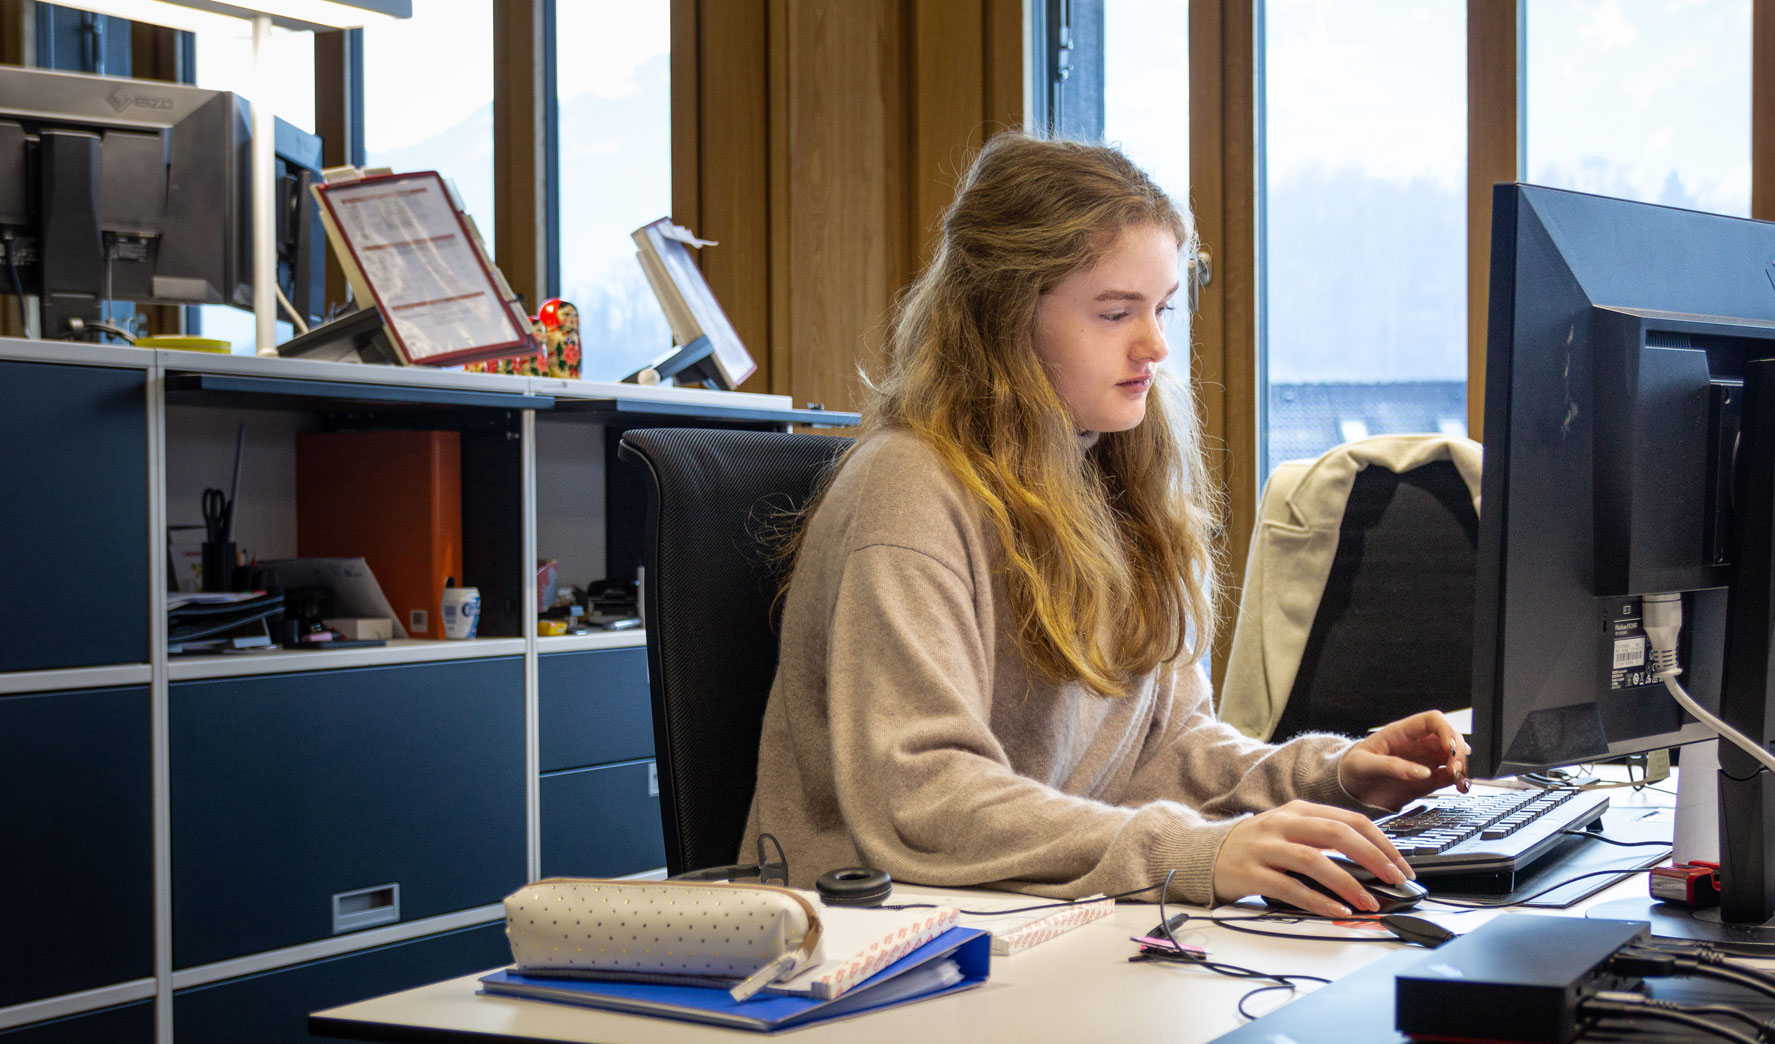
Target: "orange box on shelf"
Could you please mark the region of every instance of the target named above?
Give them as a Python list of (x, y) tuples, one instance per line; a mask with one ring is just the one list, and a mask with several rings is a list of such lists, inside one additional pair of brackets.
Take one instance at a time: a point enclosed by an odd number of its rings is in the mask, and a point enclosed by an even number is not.
[(444, 639), (439, 603), (447, 577), (466, 584), (462, 571), (461, 449), (457, 431), (365, 431), (299, 434), (297, 441), (297, 544), (300, 557), (364, 556), (411, 638)]

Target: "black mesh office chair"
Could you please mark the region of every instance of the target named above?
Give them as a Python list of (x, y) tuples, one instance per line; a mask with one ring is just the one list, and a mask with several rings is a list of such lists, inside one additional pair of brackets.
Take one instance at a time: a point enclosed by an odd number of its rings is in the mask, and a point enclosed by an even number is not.
[(1330, 731), (1359, 736), (1372, 727), (1426, 709), (1455, 710), (1471, 704), (1477, 518), (1469, 488), (1453, 463), (1438, 459), (1401, 473), (1370, 465), (1357, 475), (1341, 523), (1338, 546), (1285, 708), (1272, 736), (1278, 742), (1305, 731)]
[(648, 497), (641, 561), (644, 571), (642, 595), (667, 867), (670, 874), (734, 863), (754, 788), (763, 714), (777, 664), (778, 638), (772, 606), (780, 575), (770, 553), (770, 528), (783, 512), (804, 506), (830, 462), (850, 444), (849, 439), (801, 434), (680, 428), (630, 430), (622, 437), (617, 456), (643, 472)]

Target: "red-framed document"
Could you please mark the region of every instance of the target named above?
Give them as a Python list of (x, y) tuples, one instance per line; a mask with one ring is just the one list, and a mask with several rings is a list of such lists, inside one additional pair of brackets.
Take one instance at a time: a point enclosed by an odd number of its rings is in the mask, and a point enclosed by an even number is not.
[(372, 302), (384, 318), (391, 341), (402, 361), (410, 365), (444, 366), (536, 352), (536, 346), (526, 318), (504, 278), (490, 260), (473, 223), (437, 171), (360, 175), (348, 169), (328, 172), (329, 181), (314, 188), (327, 234), (359, 300)]

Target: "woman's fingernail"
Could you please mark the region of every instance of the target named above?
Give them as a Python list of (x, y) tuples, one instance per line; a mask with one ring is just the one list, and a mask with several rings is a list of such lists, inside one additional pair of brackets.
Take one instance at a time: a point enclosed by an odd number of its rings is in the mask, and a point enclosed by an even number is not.
[(1347, 907), (1340, 904), (1336, 906), (1337, 916), (1346, 918), (1352, 915), (1352, 911)]
[(1428, 768), (1420, 765), (1414, 767), (1413, 773), (1416, 779), (1427, 779), (1432, 775), (1432, 771)]
[(1402, 869), (1396, 865), (1388, 864), (1386, 877), (1389, 883), (1397, 884), (1402, 883), (1405, 879), (1404, 873)]

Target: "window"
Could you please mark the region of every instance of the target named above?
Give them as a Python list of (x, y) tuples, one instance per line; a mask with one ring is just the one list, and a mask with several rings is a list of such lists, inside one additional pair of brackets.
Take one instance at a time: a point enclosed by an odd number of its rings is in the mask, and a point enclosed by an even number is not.
[[(1103, 140), (1116, 146), (1152, 177), (1181, 209), (1189, 205), (1188, 73), (1188, 7), (1170, 0), (1110, 0), (1101, 15)], [(1189, 317), (1186, 289), (1180, 288), (1167, 323), (1167, 337), (1173, 356), (1166, 365), (1174, 373), (1188, 373)]]
[(125, 19), (40, 2), (35, 8), (32, 26), (35, 37), (35, 64), (41, 68), (101, 75), (130, 77), (132, 61), (131, 47), (132, 23)]
[[(270, 99), (275, 117), (312, 134), (316, 128), (312, 34), (273, 28), (265, 61), (272, 71), (276, 92)], [(258, 92), (253, 56), (251, 22), (241, 19), (238, 30), (193, 33), (194, 84), (205, 89), (233, 92), (253, 102)], [(195, 328), (205, 337), (229, 341), (235, 354), (253, 354), (257, 347), (256, 320), (251, 310), (227, 305), (197, 305)], [(294, 334), (294, 327), (281, 317), (276, 324), (276, 337), (281, 342)]]
[[(316, 130), (312, 33), (272, 28), (266, 60), (276, 92), (270, 99), (276, 117), (312, 134)], [(251, 21), (239, 18), (236, 32), (201, 32), (192, 34), (195, 51), (194, 85), (202, 88), (236, 93), (252, 102), (258, 94), (253, 63)]]
[(634, 255), (633, 230), (671, 212), (669, 5), (661, 0), (643, 0), (625, 6), (558, 3), (556, 14), (561, 296), (578, 307), (581, 322), (582, 374), (588, 380), (616, 380), (645, 366), (672, 347), (672, 335)]
[(1463, 415), (1466, 365), (1466, 59), (1464, 6), (1396, 0), (1264, 0), (1259, 15), (1259, 371), (1263, 413), (1260, 430), (1259, 482), (1281, 460), (1317, 455), (1339, 442), (1372, 434), (1450, 430)]
[(1624, 4), (1614, 0), (1537, 0), (1526, 9), (1526, 169), (1529, 182), (1745, 217), (1750, 209), (1751, 0), (1723, 0), (1702, 4)]
[[(1106, 22), (1115, 17), (1125, 20), (1119, 0), (1034, 0), (1031, 47), (1033, 84), (1031, 124), (1055, 136), (1084, 141), (1104, 140), (1106, 121), (1106, 94), (1110, 75), (1106, 75)], [(1181, 21), (1187, 8), (1173, 11)]]
[(491, 250), (494, 232), (493, 136), (492, 121), (493, 81), (492, 0), (427, 0), (413, 5), (411, 19), (376, 22), (363, 28), (364, 138), (368, 166), (387, 166), (399, 171), (436, 170), (452, 182)]

